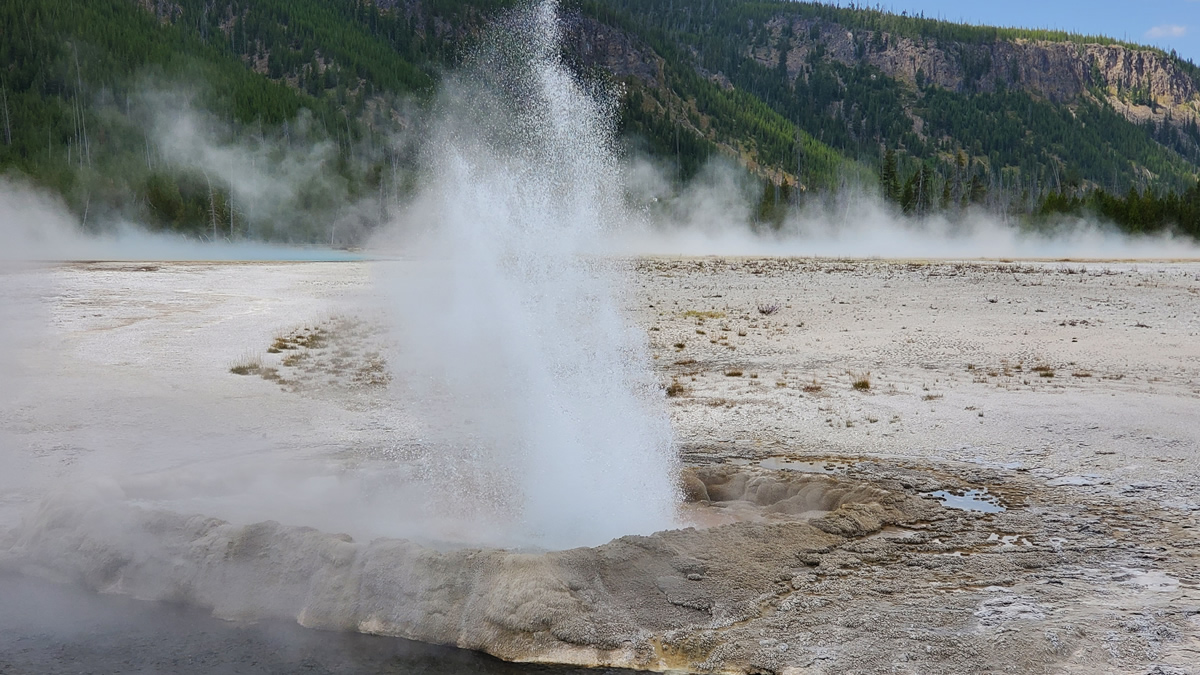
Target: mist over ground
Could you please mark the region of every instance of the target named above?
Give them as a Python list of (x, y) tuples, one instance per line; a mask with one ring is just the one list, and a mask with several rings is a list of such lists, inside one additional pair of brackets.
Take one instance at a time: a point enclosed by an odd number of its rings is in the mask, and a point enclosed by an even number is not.
[[(371, 258), (416, 264), (378, 266), (366, 289), (341, 306), (388, 317), (395, 400), (418, 400), (426, 441), (455, 449), (465, 464), (494, 466), (487, 475), (426, 467), (427, 474), (457, 487), (421, 493), (427, 507), (470, 504), (467, 492), (489, 495), (463, 512), (493, 511), (524, 519), (513, 495), (524, 491), (541, 503), (529, 513), (553, 513), (560, 522), (527, 523), (533, 532), (594, 540), (671, 524), (670, 436), (642, 336), (634, 333), (619, 311), (630, 277), (626, 262), (582, 263), (579, 257), (655, 255), (880, 257), (885, 258), (1187, 258), (1200, 256), (1195, 241), (1165, 235), (1129, 237), (1101, 223), (1072, 219), (1037, 229), (977, 209), (919, 219), (903, 216), (869, 185), (805, 198), (763, 221), (761, 181), (726, 159), (714, 159), (686, 184), (678, 184), (670, 167), (623, 149), (615, 133), (616, 90), (581, 80), (560, 62), (553, 3), (509, 14), (429, 105), (405, 105), (405, 117), (387, 128), (388, 147), (355, 147), (359, 157), (374, 157), (388, 170), (377, 193), (355, 195), (337, 166), (340, 149), (303, 114), (274, 136), (238, 129), (193, 105), (196, 96), (153, 83), (134, 102), (146, 124), (147, 162), (202, 176), (208, 189), (211, 229), (201, 237), (162, 230), (132, 218), (135, 211), (76, 217), (61, 199), (16, 177), (0, 178), (0, 259), (13, 280), (0, 309), (9, 318), (0, 330), (9, 397), (36, 380), (20, 350), (35, 345), (49, 316), (43, 302), (78, 280), (29, 261), (166, 260), (323, 261)], [(120, 401), (134, 407), (124, 434), (108, 439), (124, 469), (137, 464), (137, 448), (155, 447), (161, 471), (204, 454), (204, 420), (188, 412), (190, 395), (209, 401), (214, 392), (198, 389), (157, 397), (108, 398), (99, 407), (121, 416)], [(568, 523), (623, 499), (631, 523), (644, 512), (646, 492), (662, 496), (651, 519), (584, 534)], [(632, 420), (618, 446), (646, 450), (620, 463), (628, 472), (613, 471), (588, 429), (614, 418)], [(239, 327), (221, 371), (291, 326)], [(89, 415), (91, 389), (59, 401), (66, 419)], [(278, 444), (226, 440), (233, 458), (241, 448), (256, 454)], [(287, 486), (240, 485), (286, 503)], [(579, 448), (583, 455), (556, 468), (563, 445)], [(44, 373), (70, 373), (70, 365), (50, 355)], [(343, 498), (309, 483), (311, 500)], [(285, 283), (272, 291), (275, 302), (288, 302)], [(544, 413), (562, 407), (563, 416), (549, 425)], [(253, 499), (228, 513), (253, 514)], [(224, 414), (226, 406), (212, 398), (210, 412)], [(576, 503), (573, 517), (553, 504)], [(309, 247), (281, 246), (277, 241), (308, 242)], [(608, 488), (590, 477), (609, 476)]]
[[(879, 199), (876, 188), (851, 186), (778, 209), (771, 221), (761, 221), (762, 182), (729, 160), (713, 159), (687, 184), (678, 184), (670, 167), (623, 149), (615, 134), (615, 90), (578, 80), (558, 59), (554, 10), (543, 8), (509, 14), (430, 104), (406, 106), (406, 118), (389, 129), (390, 147), (356, 147), (360, 156), (386, 157), (391, 170), (376, 194), (354, 196), (337, 168), (338, 149), (303, 116), (287, 124), (283, 135), (248, 134), (193, 106), (194, 96), (156, 84), (135, 99), (151, 142), (147, 161), (202, 175), (210, 186), (212, 230), (201, 238), (164, 231), (118, 213), (81, 222), (59, 198), (14, 176), (0, 179), (0, 268), (13, 280), (0, 308), (6, 320), (0, 334), (10, 421), (22, 417), (12, 400), (41, 374), (66, 374), (60, 417), (86, 427), (104, 416), (126, 417), (122, 433), (96, 440), (114, 454), (88, 452), (77, 464), (127, 473), (147, 448), (160, 460), (138, 470), (161, 472), (206, 455), (207, 420), (191, 411), (193, 399), (212, 416), (241, 415), (213, 396), (230, 396), (225, 387), (173, 391), (157, 373), (149, 382), (171, 394), (115, 397), (65, 384), (79, 375), (52, 349), (37, 366), (25, 356), (53, 320), (44, 303), (79, 279), (39, 263), (47, 261), (279, 261), (375, 259), (413, 264), (379, 264), (365, 289), (355, 289), (339, 309), (388, 317), (393, 400), (416, 401), (404, 429), (453, 451), (479, 473), (426, 464), (421, 477), (454, 486), (420, 490), (418, 512), (497, 513), (518, 521), (531, 514), (553, 514), (557, 522), (526, 521), (525, 544), (555, 531), (560, 544), (591, 543), (629, 531), (651, 531), (671, 524), (671, 441), (643, 338), (633, 332), (618, 308), (629, 286), (628, 255), (931, 258), (1168, 259), (1200, 257), (1195, 241), (1165, 235), (1129, 237), (1101, 223), (1073, 219), (1036, 229), (977, 209), (916, 220)], [(261, 498), (223, 501), (228, 517), (301, 510), (335, 530), (342, 512), (372, 533), (417, 536), (417, 531), (389, 526), (363, 514), (402, 507), (373, 487), (366, 502), (349, 497), (362, 484), (311, 482), (312, 466), (221, 489)], [(239, 470), (189, 468), (188, 491), (222, 482), (215, 475), (263, 473), (283, 440), (245, 440), (214, 434), (228, 446), (222, 461), (255, 456)], [(294, 326), (239, 324), (218, 371)], [(623, 494), (630, 521), (590, 533), (569, 525), (618, 502)], [(615, 418), (630, 420), (623, 441), (597, 442), (587, 430)], [(614, 471), (604, 458), (608, 445), (646, 450), (619, 463), (627, 472)], [(640, 521), (647, 493), (661, 495), (653, 517)], [(249, 437), (265, 432), (251, 418), (237, 418)], [(304, 500), (341, 504), (338, 509), (299, 509)], [(584, 454), (556, 467), (564, 444)], [(265, 295), (290, 303), (286, 282)], [(521, 516), (521, 491), (540, 505)], [(544, 412), (563, 408), (560, 422), (548, 425)], [(271, 277), (256, 273), (244, 283), (261, 284)], [(279, 245), (278, 241), (309, 242), (307, 247)]]
[[(387, 129), (388, 147), (355, 146), (351, 152), (376, 162), (379, 191), (361, 192), (338, 166), (347, 150), (302, 114), (276, 135), (247, 132), (195, 107), (187, 94), (155, 87), (136, 99), (148, 138), (146, 162), (185, 174), (208, 200), (204, 232), (171, 232), (161, 211), (188, 205), (165, 181), (145, 204), (77, 217), (60, 198), (13, 176), (0, 182), (0, 563), (96, 590), (201, 606), (226, 619), (286, 617), (317, 628), (405, 635), (522, 657), (557, 640), (584, 662), (653, 634), (625, 615), (636, 604), (709, 637), (713, 626), (746, 631), (748, 649), (764, 646), (764, 597), (753, 584), (805, 598), (809, 572), (787, 577), (801, 543), (823, 556), (840, 536), (860, 544), (892, 522), (928, 524), (933, 503), (910, 490), (885, 497), (864, 487), (864, 501), (831, 519), (842, 503), (807, 503), (785, 467), (774, 484), (743, 473), (737, 508), (702, 523), (687, 510), (721, 491), (721, 477), (685, 487), (683, 448), (717, 446), (722, 467), (771, 468), (735, 463), (777, 448), (893, 449), (943, 436), (1029, 410), (1006, 403), (936, 413), (923, 362), (958, 372), (965, 345), (1035, 293), (1069, 301), (1058, 285), (1035, 287), (992, 265), (969, 265), (959, 301), (1000, 311), (972, 324), (950, 309), (951, 337), (930, 334), (931, 350), (911, 337), (894, 364), (853, 343), (866, 335), (887, 355), (921, 318), (868, 263), (848, 282), (818, 261), (775, 260), (768, 271), (678, 260), (682, 256), (1123, 259), (1200, 257), (1196, 242), (1167, 235), (1129, 237), (1102, 223), (1070, 219), (1037, 228), (972, 208), (950, 216), (906, 217), (866, 185), (764, 206), (763, 182), (729, 160), (715, 159), (683, 185), (668, 166), (624, 149), (616, 133), (616, 90), (577, 78), (564, 63), (555, 1), (506, 13), (430, 102)], [(91, 601), (34, 587), (0, 610), (0, 626), (41, 605), (42, 634), (76, 635), (75, 607), (102, 614)], [(1053, 379), (1051, 364), (1020, 386), (1009, 367), (1010, 344), (1039, 337), (989, 334), (994, 364), (965, 365), (992, 402)], [(1079, 365), (1093, 346), (1070, 337), (1059, 383), (1116, 383)], [(1052, 331), (1150, 329), (1115, 314), (1039, 325)], [(931, 291), (921, 265), (887, 270), (918, 299)], [(863, 278), (890, 290), (818, 308), (810, 300), (858, 288)], [(853, 483), (824, 474), (800, 478), (837, 502)], [(990, 468), (1039, 433), (1021, 420), (1021, 442), (991, 449)], [(1146, 273), (1185, 282), (1190, 266), (1165, 264)], [(749, 525), (711, 540), (700, 524)], [(896, 588), (910, 587), (927, 572), (905, 566)], [(203, 622), (186, 618), (162, 628), (183, 635)], [(959, 428), (924, 422), (966, 410)], [(1010, 294), (976, 297), (977, 282)], [(728, 586), (695, 594), (724, 573)], [(730, 564), (707, 565), (719, 547)], [(913, 466), (945, 459), (914, 454)], [(857, 320), (890, 322), (860, 331)], [(1057, 397), (1065, 420), (1077, 412)], [(871, 544), (902, 547), (882, 535)], [(145, 623), (123, 624), (137, 637)]]

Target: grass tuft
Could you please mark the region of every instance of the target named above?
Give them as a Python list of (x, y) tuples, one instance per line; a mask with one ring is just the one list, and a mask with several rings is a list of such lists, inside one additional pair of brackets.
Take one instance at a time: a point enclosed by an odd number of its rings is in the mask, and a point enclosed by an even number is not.
[(679, 397), (685, 394), (687, 390), (685, 386), (677, 380), (673, 380), (671, 384), (666, 387), (666, 395), (669, 397)]

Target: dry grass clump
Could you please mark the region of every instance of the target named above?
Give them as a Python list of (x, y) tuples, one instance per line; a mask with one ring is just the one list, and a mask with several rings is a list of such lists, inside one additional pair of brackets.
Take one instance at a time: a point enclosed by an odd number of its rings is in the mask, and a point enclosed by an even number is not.
[(1050, 366), (1042, 364), (1043, 365), (1038, 365), (1032, 368), (1032, 372), (1036, 372), (1040, 377), (1047, 378), (1051, 378), (1055, 377), (1055, 370)]
[(823, 386), (814, 378), (811, 383), (807, 384), (803, 387), (803, 391), (807, 393), (817, 393), (823, 391)]
[(371, 387), (378, 387), (385, 386), (390, 383), (392, 378), (386, 369), (386, 362), (380, 357), (371, 357), (365, 365), (357, 369), (353, 374), (352, 381), (357, 385)]
[(744, 373), (742, 370), (736, 369), (731, 369), (724, 372), (724, 375), (728, 377), (742, 377)]
[(292, 340), (298, 346), (308, 349), (318, 349), (325, 346), (328, 338), (327, 332), (320, 327), (315, 327), (306, 331), (302, 330), (296, 333)]
[(308, 354), (301, 352), (290, 354), (282, 359), (281, 364), (286, 367), (295, 367), (299, 365), (308, 358)]
[(673, 379), (670, 385), (667, 386), (665, 390), (667, 396), (673, 398), (682, 396), (686, 393), (687, 389), (685, 386), (676, 379)]
[(277, 369), (273, 367), (268, 367), (263, 364), (260, 358), (256, 357), (247, 357), (230, 368), (229, 372), (233, 374), (245, 376), (250, 375), (258, 375), (268, 381), (280, 381), (280, 376)]
[(303, 348), (308, 349), (318, 349), (324, 347), (328, 341), (329, 335), (325, 328), (319, 327), (302, 328), (283, 336), (276, 337), (271, 346), (267, 349), (268, 353), (276, 354), (285, 351)]
[(254, 358), (247, 358), (231, 367), (229, 372), (236, 375), (249, 375), (258, 374), (262, 369), (262, 361), (255, 356)]
[(852, 380), (852, 388), (859, 391), (866, 391), (871, 389), (870, 372), (859, 374), (851, 374)]
[(943, 398), (943, 394), (927, 394), (922, 397), (922, 401), (932, 401), (939, 400)]
[(711, 319), (721, 319), (727, 317), (724, 312), (713, 310), (688, 310), (681, 315), (686, 318)]
[(381, 352), (369, 349), (373, 337), (381, 331), (378, 326), (350, 317), (335, 317), (316, 325), (299, 328), (276, 337), (266, 351), (270, 354), (283, 354), (274, 368), (266, 366), (258, 356), (248, 357), (231, 367), (230, 372), (241, 375), (255, 374), (292, 392), (323, 387), (368, 388), (388, 386), (392, 378)]
[(775, 314), (781, 309), (781, 305), (777, 303), (759, 303), (757, 306), (758, 313), (765, 316), (769, 316)]

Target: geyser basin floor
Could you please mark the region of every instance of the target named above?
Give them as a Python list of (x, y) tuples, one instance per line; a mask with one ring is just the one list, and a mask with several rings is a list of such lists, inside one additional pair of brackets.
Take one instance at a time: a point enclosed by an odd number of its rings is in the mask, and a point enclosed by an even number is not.
[[(508, 563), (512, 581), (534, 577), (550, 584), (541, 600), (491, 618), (503, 627), (470, 644), (515, 658), (622, 658), (631, 665), (739, 672), (965, 672), (989, 669), (1019, 672), (1189, 672), (1200, 654), (1200, 526), (1195, 516), (1200, 474), (1193, 461), (1200, 432), (1193, 421), (1200, 387), (1200, 264), (980, 264), (778, 260), (651, 260), (639, 263), (641, 288), (627, 303), (652, 340), (664, 386), (679, 381), (669, 404), (692, 471), (725, 471), (786, 481), (834, 481), (859, 495), (842, 505), (825, 502), (778, 509), (772, 491), (723, 493), (702, 480), (712, 504), (691, 507), (742, 521), (713, 528), (634, 538), (597, 549), (507, 558), (479, 552), (480, 561)], [(228, 374), (228, 367), (245, 356), (263, 356), (277, 334), (330, 315), (332, 293), (362, 287), (369, 264), (337, 266), (167, 266), (155, 272), (80, 266), (57, 272), (42, 380), (27, 382), (26, 406), (4, 410), (4, 443), (47, 484), (78, 471), (94, 471), (161, 424), (152, 413), (200, 403), (205, 416), (183, 420), (201, 448), (222, 460), (249, 453), (266, 461), (296, 455), (331, 462), (405, 460), (404, 427), (367, 388), (301, 388), (293, 392), (265, 379)], [(147, 548), (84, 531), (97, 546), (36, 563), (94, 570), (93, 586), (127, 592), (151, 578), (148, 555), (111, 568), (84, 553)], [(946, 509), (919, 494), (987, 490), (1008, 508), (994, 515)], [(341, 551), (340, 526), (318, 522), (323, 514), (287, 511), (263, 515), (328, 531), (305, 534)], [(230, 526), (241, 556), (273, 550), (259, 545), (297, 530)], [(97, 378), (111, 375), (125, 387), (112, 401), (97, 401)], [(511, 607), (525, 590), (491, 584), (499, 608)], [(789, 470), (789, 461), (838, 466), (832, 476)], [(170, 471), (181, 456), (149, 453), (149, 470)], [(4, 502), (15, 506), (41, 495), (22, 484)], [(386, 532), (383, 523), (352, 534), (361, 541)], [(625, 627), (619, 640), (588, 627)], [(442, 630), (415, 613), (414, 629)], [(162, 533), (197, 532), (195, 524), (155, 531)], [(196, 465), (214, 461), (209, 456), (185, 453)], [(407, 548), (426, 563), (447, 561)], [(775, 302), (781, 309), (766, 316), (756, 309)], [(392, 566), (375, 578), (402, 579)], [(49, 551), (70, 538), (48, 537)]]
[(0, 614), (0, 672), (51, 675), (153, 673), (180, 675), (210, 675), (214, 673), (278, 673), (407, 675), (621, 675), (630, 671), (603, 671), (511, 664), (478, 653), (376, 636), (307, 630), (291, 622), (240, 623), (217, 620), (202, 610), (178, 604), (148, 603), (12, 574), (0, 573), (0, 596), (5, 602)]

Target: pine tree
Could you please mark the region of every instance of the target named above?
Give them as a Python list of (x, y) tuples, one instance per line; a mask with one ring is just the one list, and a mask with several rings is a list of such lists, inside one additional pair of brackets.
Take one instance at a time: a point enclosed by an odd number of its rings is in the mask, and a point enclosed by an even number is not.
[(898, 174), (897, 163), (895, 152), (889, 147), (885, 152), (880, 175), (880, 180), (883, 198), (887, 201), (895, 203), (901, 201), (901, 192)]

